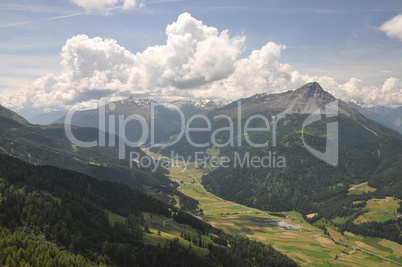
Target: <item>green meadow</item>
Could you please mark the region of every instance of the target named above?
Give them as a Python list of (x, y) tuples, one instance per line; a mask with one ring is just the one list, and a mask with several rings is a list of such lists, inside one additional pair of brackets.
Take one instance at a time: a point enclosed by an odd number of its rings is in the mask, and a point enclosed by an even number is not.
[[(171, 167), (169, 176), (172, 181), (182, 184), (178, 189), (183, 193), (199, 201), (199, 207), (202, 213), (198, 212), (197, 217), (230, 234), (243, 235), (255, 240), (271, 245), (297, 262), (302, 266), (397, 266), (402, 263), (402, 245), (385, 239), (376, 239), (359, 236), (346, 232), (342, 235), (336, 228), (328, 224), (323, 223), (327, 228), (329, 236), (325, 235), (321, 229), (308, 223), (301, 214), (295, 211), (286, 211), (287, 218), (277, 216), (267, 211), (263, 211), (228, 201), (222, 199), (206, 191), (201, 185), (202, 177), (205, 173), (205, 169), (196, 168), (195, 163), (190, 163), (187, 169), (183, 165)], [(191, 243), (180, 237), (182, 232), (192, 235), (197, 235), (196, 231), (185, 225), (181, 225), (170, 219), (168, 228), (162, 223), (168, 218), (153, 214), (145, 214), (145, 219), (151, 232), (144, 234), (145, 243), (163, 246), (166, 242), (178, 236), (181, 244), (188, 247)], [(391, 211), (395, 206), (395, 201), (388, 199), (367, 201), (367, 217), (380, 210), (385, 208)], [(354, 193), (362, 191), (373, 190), (363, 183), (348, 191)], [(208, 253), (207, 249), (194, 246), (191, 248), (204, 255)], [(209, 236), (202, 236), (203, 242), (212, 242)], [(151, 156), (158, 157), (159, 155), (150, 152)], [(111, 220), (116, 219), (113, 215), (109, 216)], [(341, 221), (346, 218), (336, 218)]]
[(388, 197), (381, 199), (376, 199), (376, 198), (368, 200), (365, 207), (368, 211), (354, 220), (354, 223), (360, 223), (374, 221), (380, 222), (384, 222), (395, 218), (394, 213), (398, 208), (399, 200), (396, 200), (392, 197)]
[(348, 194), (350, 195), (354, 194), (355, 195), (359, 195), (365, 193), (372, 192), (376, 191), (376, 188), (375, 188), (368, 186), (368, 182), (365, 182), (363, 183), (351, 186), (348, 190), (349, 191)]

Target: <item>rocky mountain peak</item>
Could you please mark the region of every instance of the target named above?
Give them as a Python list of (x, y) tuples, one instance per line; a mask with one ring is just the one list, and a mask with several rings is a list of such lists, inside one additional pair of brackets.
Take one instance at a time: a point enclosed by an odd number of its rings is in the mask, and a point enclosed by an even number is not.
[(295, 95), (299, 96), (299, 98), (307, 100), (308, 99), (314, 98), (316, 99), (320, 98), (326, 102), (327, 101), (331, 102), (337, 99), (329, 93), (325, 91), (324, 90), (320, 85), (319, 83), (315, 82), (311, 82), (301, 87), (293, 92)]

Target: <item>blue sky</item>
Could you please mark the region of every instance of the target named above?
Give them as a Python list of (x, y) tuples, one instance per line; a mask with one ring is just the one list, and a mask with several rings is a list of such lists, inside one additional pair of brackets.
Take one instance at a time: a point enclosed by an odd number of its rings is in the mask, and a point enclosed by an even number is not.
[[(130, 64), (123, 65), (131, 67), (139, 62), (134, 56), (150, 47), (163, 46), (167, 43), (166, 27), (178, 20), (178, 16), (186, 11), (191, 17), (179, 23), (187, 23), (184, 28), (193, 25), (189, 21), (201, 21), (203, 25), (216, 28), (218, 39), (223, 38), (219, 34), (227, 28), (229, 38), (244, 38), (241, 44), (234, 44), (226, 40), (224, 44), (236, 50), (225, 56), (236, 57), (234, 61), (214, 55), (214, 46), (205, 51), (200, 51), (205, 55), (211, 53), (211, 59), (224, 63), (207, 73), (197, 70), (197, 59), (189, 68), (195, 68), (182, 77), (170, 79), (183, 81), (189, 77), (189, 83), (200, 79), (204, 81), (187, 87), (170, 82), (154, 84), (148, 83), (141, 87), (134, 81), (132, 87), (125, 83), (122, 90), (100, 85), (97, 78), (97, 92), (104, 90), (101, 96), (123, 97), (132, 94), (142, 97), (166, 96), (166, 99), (214, 97), (224, 100), (226, 96), (240, 97), (262, 92), (276, 92), (289, 89), (312, 79), (318, 80), (334, 95), (346, 100), (391, 106), (402, 105), (401, 87), (402, 73), (402, 36), (398, 35), (402, 26), (396, 21), (388, 29), (380, 30), (380, 26), (402, 13), (402, 2), (397, 0), (385, 1), (171, 1), (139, 1), (105, 0), (19, 1), (3, 0), (0, 4), (0, 89), (2, 93), (0, 104), (16, 109), (32, 106), (41, 109), (46, 109), (46, 99), (53, 102), (57, 94), (50, 96), (49, 90), (62, 91), (64, 99), (50, 109), (65, 108), (83, 101), (91, 101), (92, 97), (77, 97), (85, 93), (91, 94), (96, 90), (74, 89), (74, 97), (67, 95), (66, 87), (76, 86), (81, 80), (60, 81), (67, 68), (60, 65), (62, 47), (66, 45), (67, 40), (79, 35), (86, 35), (90, 40), (80, 38), (80, 44), (87, 42), (88, 46), (93, 45), (92, 39), (100, 36), (104, 40), (111, 39), (131, 54), (127, 56)], [(244, 71), (257, 64), (253, 61), (264, 55), (268, 63), (253, 71), (258, 86), (250, 79), (248, 84), (238, 84), (242, 76), (251, 76)], [(183, 72), (180, 64), (195, 61), (191, 54), (189, 60), (173, 66), (158, 66), (164, 70)], [(58, 85), (46, 87), (44, 77), (50, 74)], [(225, 73), (211, 73), (231, 64), (236, 65)], [(230, 87), (224, 95), (215, 94), (214, 90), (220, 91), (219, 86)], [(79, 57), (80, 46), (76, 45), (71, 55)], [(36, 93), (42, 95), (42, 99), (36, 102), (31, 100)], [(253, 59), (249, 56), (253, 50), (262, 52)], [(261, 49), (270, 42), (278, 46), (269, 46), (263, 54)], [(88, 64), (96, 63), (98, 59), (94, 56)], [(285, 81), (281, 81), (281, 76), (286, 76)], [(141, 77), (141, 81), (150, 77)], [(239, 63), (244, 58), (247, 62)], [(359, 96), (372, 94), (368, 97)], [(102, 1), (105, 5), (99, 6)]]

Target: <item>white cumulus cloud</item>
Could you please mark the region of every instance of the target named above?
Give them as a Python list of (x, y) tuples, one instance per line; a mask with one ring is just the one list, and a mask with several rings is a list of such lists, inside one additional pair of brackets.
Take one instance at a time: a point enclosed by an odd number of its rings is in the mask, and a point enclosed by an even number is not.
[(379, 30), (383, 32), (388, 36), (392, 38), (398, 38), (396, 39), (402, 40), (402, 14), (398, 14), (398, 15), (394, 17), (390, 20), (383, 23), (379, 28)]
[(142, 3), (138, 3), (137, 0), (71, 0), (73, 3), (83, 8), (88, 12), (95, 11), (103, 11), (120, 6), (124, 9), (129, 10), (127, 9), (132, 9), (143, 5)]
[(369, 106), (373, 105), (388, 106), (398, 106), (402, 105), (402, 82), (397, 78), (391, 77), (386, 80), (381, 87), (369, 86), (365, 86), (363, 81), (356, 78), (352, 78), (347, 82), (343, 84), (337, 83), (332, 77), (314, 77), (313, 79), (317, 80), (322, 86), (325, 89), (331, 93), (336, 97), (343, 100), (355, 102)]
[(246, 91), (249, 93), (273, 92), (281, 92), (290, 88), (295, 88), (304, 84), (308, 78), (295, 71), (293, 71), (290, 65), (279, 62), (282, 50), (286, 48), (285, 46), (270, 42), (261, 48), (262, 49), (252, 51), (250, 56), (236, 62), (236, 70), (230, 79), (237, 86), (239, 90)]
[(62, 73), (58, 74), (48, 74), (38, 79), (28, 88), (18, 95), (5, 93), (1, 97), (7, 106), (26, 105), (38, 108), (64, 108), (75, 104), (98, 99), (102, 97), (126, 97), (132, 94), (137, 95), (169, 96), (180, 95), (180, 91), (191, 90), (228, 77), (235, 71), (235, 63), (244, 50), (245, 36), (230, 37), (227, 30), (220, 32), (215, 28), (206, 26), (202, 22), (195, 19), (187, 12), (179, 16), (177, 21), (166, 27), (167, 40), (165, 45), (148, 47), (145, 51), (134, 54), (117, 44), (116, 40), (97, 37), (91, 38), (85, 35), (78, 35), (68, 39), (61, 52)]
[(143, 98), (147, 97), (159, 100), (173, 100), (187, 98), (196, 99), (233, 100), (259, 93), (276, 93), (297, 88), (308, 82), (317, 81), (328, 91), (340, 99), (368, 104), (391, 106), (402, 105), (402, 83), (398, 78), (392, 77), (387, 79), (381, 87), (369, 87), (361, 80), (354, 78), (343, 84), (328, 76), (311, 76), (295, 70), (288, 64), (281, 62), (281, 55), (286, 46), (270, 42), (259, 49), (253, 51), (247, 56), (242, 56), (245, 49), (245, 36), (231, 36), (227, 30), (220, 31), (204, 24), (187, 13), (182, 13), (177, 20), (166, 27), (166, 44), (157, 46), (151, 46), (141, 52), (133, 53), (118, 44), (116, 40), (97, 37), (90, 38), (86, 35), (77, 35), (67, 40), (61, 52), (61, 73), (50, 73), (37, 79), (32, 85), (17, 92), (1, 92), (0, 103), (11, 108), (61, 109), (70, 107), (76, 104), (94, 102), (101, 98), (117, 99), (133, 95)]

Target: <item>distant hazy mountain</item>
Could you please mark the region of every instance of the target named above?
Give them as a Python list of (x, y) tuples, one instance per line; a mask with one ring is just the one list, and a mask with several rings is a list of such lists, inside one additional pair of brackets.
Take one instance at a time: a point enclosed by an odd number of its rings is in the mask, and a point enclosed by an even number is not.
[[(105, 107), (94, 109), (78, 111), (74, 113), (71, 124), (75, 126), (86, 127), (93, 127), (97, 128), (101, 127), (100, 120), (105, 119), (105, 132), (112, 132), (118, 135), (122, 135), (119, 131), (120, 126), (119, 121), (121, 115), (124, 119), (132, 115), (136, 115), (141, 117), (147, 122), (149, 132), (150, 131), (151, 119), (153, 115), (155, 129), (155, 140), (159, 140), (171, 132), (180, 122), (180, 118), (179, 114), (150, 99), (140, 99), (133, 97), (108, 103)], [(127, 139), (133, 142), (140, 139), (144, 130), (140, 122), (137, 119), (127, 120), (126, 126), (122, 125), (125, 129), (125, 135)], [(53, 122), (56, 123), (65, 123), (66, 115)], [(102, 110), (104, 108), (104, 117), (102, 114)], [(154, 104), (154, 110), (151, 109)]]
[(167, 108), (172, 109), (170, 110), (175, 110), (175, 108), (180, 108), (180, 109), (183, 113), (185, 117), (190, 117), (194, 115), (200, 114), (207, 111), (222, 107), (230, 103), (229, 101), (227, 102), (217, 102), (210, 100), (202, 100), (194, 101), (190, 100), (184, 101), (183, 101), (178, 100), (167, 103), (162, 104)]
[(51, 112), (45, 113), (38, 115), (34, 116), (27, 119), (29, 122), (33, 124), (46, 125), (52, 124), (52, 123), (66, 115), (67, 111), (55, 111)]
[[(55, 124), (47, 126), (40, 126), (31, 124), (15, 113), (3, 107), (0, 107), (0, 154), (6, 154), (36, 165), (49, 165), (67, 169), (90, 175), (100, 179), (128, 184), (136, 187), (142, 189), (146, 186), (148, 191), (151, 188), (165, 193), (159, 197), (169, 202), (170, 198), (168, 195), (180, 195), (180, 198), (185, 198), (182, 194), (174, 189), (174, 187), (168, 186), (171, 182), (165, 175), (165, 170), (161, 169), (154, 172), (144, 168), (138, 168), (134, 165), (131, 169), (128, 157), (129, 152), (135, 152), (146, 158), (145, 154), (139, 147), (129, 148), (126, 151), (127, 155), (125, 160), (119, 160), (118, 152), (119, 148), (117, 146), (93, 147), (84, 147), (76, 146), (67, 139), (63, 124)], [(99, 140), (99, 130), (94, 128), (73, 126), (71, 130), (77, 139), (84, 142)], [(190, 199), (185, 203), (189, 203), (188, 207), (182, 207), (186, 209), (195, 209), (196, 202)], [(106, 140), (110, 140), (117, 137), (112, 135), (106, 134)]]
[[(105, 110), (105, 114), (108, 118), (109, 115), (125, 115), (123, 116), (138, 115), (143, 117), (146, 119), (151, 119), (151, 112), (152, 104), (156, 105), (158, 103), (153, 100), (149, 99), (139, 99), (134, 97), (130, 97), (123, 100), (111, 102), (106, 105)], [(72, 120), (72, 125), (78, 126), (95, 127), (99, 127), (99, 118), (101, 110), (99, 107), (95, 109), (81, 110), (74, 113)], [(163, 117), (170, 116), (177, 117), (177, 115), (172, 113), (170, 109), (166, 108), (161, 105), (157, 105), (155, 108), (155, 114)], [(65, 123), (65, 116), (63, 116), (52, 123)]]
[[(170, 136), (180, 126), (181, 118), (177, 110), (180, 109), (186, 118), (224, 106), (227, 102), (220, 103), (209, 100), (194, 101), (190, 100), (186, 101), (176, 101), (165, 103), (159, 103), (150, 99), (140, 99), (132, 96), (126, 99), (109, 103), (105, 108), (105, 119), (106, 131), (109, 131), (109, 126), (110, 118), (114, 116), (115, 124), (114, 129), (116, 134), (119, 134), (119, 124), (118, 119), (120, 114), (126, 118), (131, 115), (138, 115), (144, 118), (147, 122), (149, 127), (151, 127), (151, 118), (154, 118), (155, 141), (157, 142)], [(72, 118), (72, 125), (84, 127), (94, 127), (99, 128), (99, 121), (101, 108), (87, 110), (77, 111)], [(143, 131), (141, 124), (134, 119), (126, 124), (126, 136), (130, 141), (139, 140)], [(66, 117), (64, 116), (52, 123), (64, 123)], [(154, 114), (152, 114), (152, 106), (154, 106)]]
[(351, 106), (355, 108), (366, 117), (371, 119), (388, 127), (397, 131), (402, 134), (402, 107), (394, 108), (387, 107), (381, 106), (368, 107), (364, 107), (354, 103), (347, 103)]

